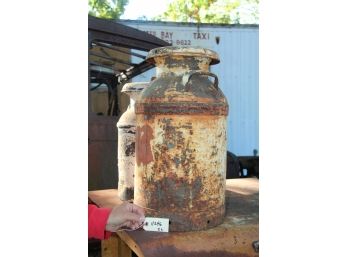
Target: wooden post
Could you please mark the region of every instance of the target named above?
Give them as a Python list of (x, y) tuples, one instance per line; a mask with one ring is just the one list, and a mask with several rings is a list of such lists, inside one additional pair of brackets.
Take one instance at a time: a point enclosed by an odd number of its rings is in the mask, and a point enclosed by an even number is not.
[(121, 240), (119, 236), (113, 234), (110, 238), (106, 240), (102, 240), (101, 249), (101, 251), (102, 257), (130, 257), (132, 256), (132, 252), (130, 248)]

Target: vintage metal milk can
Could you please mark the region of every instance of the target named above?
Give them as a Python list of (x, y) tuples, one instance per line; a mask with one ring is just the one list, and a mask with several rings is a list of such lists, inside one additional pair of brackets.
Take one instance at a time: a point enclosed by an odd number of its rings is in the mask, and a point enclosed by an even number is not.
[(133, 199), (134, 193), (134, 174), (135, 152), (135, 140), (136, 122), (134, 109), (134, 105), (139, 95), (144, 88), (146, 88), (149, 83), (147, 82), (135, 82), (133, 83), (128, 83), (123, 86), (121, 92), (126, 93), (130, 98), (130, 103), (127, 110), (123, 113), (119, 120), (117, 124), (118, 130), (118, 175), (119, 173), (118, 190), (119, 198), (122, 200), (128, 200)]
[(209, 65), (220, 62), (217, 53), (204, 48), (163, 47), (151, 50), (147, 57), (147, 61), (154, 63), (157, 69), (156, 77), (142, 93), (135, 106), (136, 117), (137, 121), (135, 183), (134, 203), (146, 208), (146, 216), (169, 218), (170, 222), (169, 231), (186, 231), (206, 229), (222, 223), (225, 212), (226, 139), (226, 120), (228, 113), (228, 105), (227, 100), (219, 88), (218, 77), (214, 74), (209, 72)]

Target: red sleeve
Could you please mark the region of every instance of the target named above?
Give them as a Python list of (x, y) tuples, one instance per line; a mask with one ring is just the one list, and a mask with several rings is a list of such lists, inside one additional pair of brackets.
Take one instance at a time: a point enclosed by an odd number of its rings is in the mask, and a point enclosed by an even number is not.
[(99, 208), (96, 206), (92, 204), (88, 204), (88, 238), (93, 238), (100, 239), (100, 240), (109, 238), (111, 234), (111, 232), (105, 231), (105, 227), (109, 216), (112, 209), (108, 208)]

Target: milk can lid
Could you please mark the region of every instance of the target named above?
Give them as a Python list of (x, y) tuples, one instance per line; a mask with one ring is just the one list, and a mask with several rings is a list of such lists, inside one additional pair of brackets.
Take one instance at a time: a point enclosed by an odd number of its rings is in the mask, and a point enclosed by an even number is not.
[(152, 61), (154, 57), (169, 56), (167, 55), (176, 56), (190, 56), (207, 57), (211, 59), (211, 65), (216, 64), (220, 62), (218, 54), (216, 52), (209, 49), (204, 48), (200, 47), (184, 47), (172, 46), (169, 46), (165, 47), (161, 47), (150, 50), (147, 56), (146, 60), (150, 62)]
[(121, 92), (132, 92), (141, 91), (149, 85), (149, 82), (133, 82), (129, 83), (126, 83), (122, 88)]

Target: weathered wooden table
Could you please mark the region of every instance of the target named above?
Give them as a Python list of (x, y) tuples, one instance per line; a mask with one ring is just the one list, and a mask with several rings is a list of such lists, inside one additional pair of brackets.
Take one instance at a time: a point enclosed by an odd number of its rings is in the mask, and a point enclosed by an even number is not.
[[(190, 232), (171, 232), (167, 233), (149, 232), (143, 230), (133, 231), (119, 231), (109, 239), (102, 241), (102, 257), (114, 256), (126, 257), (131, 256), (131, 250), (139, 257), (167, 257), (182, 256), (203, 257), (207, 256), (228, 257), (235, 257), (258, 256), (258, 253), (252, 243), (259, 240), (259, 223), (258, 206), (259, 196), (258, 179), (254, 178), (244, 178), (242, 179), (229, 179), (226, 183), (226, 215), (223, 224), (209, 230)], [(117, 190), (111, 188), (111, 190), (89, 191), (89, 198), (101, 207), (112, 207), (121, 203), (117, 195)]]

